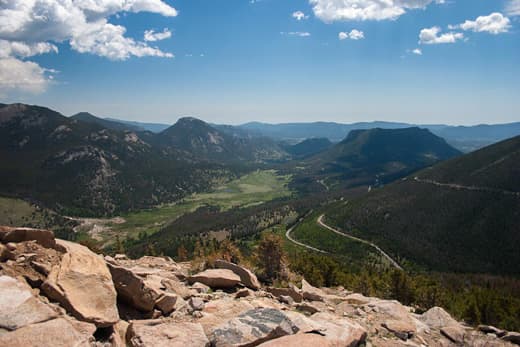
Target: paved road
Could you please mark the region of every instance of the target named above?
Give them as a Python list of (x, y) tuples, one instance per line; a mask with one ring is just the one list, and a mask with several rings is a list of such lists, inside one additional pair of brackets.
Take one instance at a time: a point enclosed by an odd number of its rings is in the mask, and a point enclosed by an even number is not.
[(290, 236), (291, 232), (302, 222), (305, 217), (306, 216), (299, 218), (298, 222), (286, 231), (286, 238), (293, 243), (302, 247), (321, 253), (328, 253), (328, 252), (305, 244), (301, 242), (297, 241)]
[(441, 187), (444, 187), (459, 190), (480, 191), (496, 193), (515, 196), (520, 196), (520, 192), (511, 191), (494, 188), (487, 187), (471, 186), (466, 186), (458, 184), (448, 183), (443, 183), (432, 180), (426, 179), (422, 179), (418, 177), (414, 177), (414, 180), (417, 182), (429, 184)]
[(400, 270), (403, 270), (401, 266), (392, 258), (385, 252), (379, 247), (371, 242), (343, 233), (334, 228), (331, 227), (324, 223), (323, 220), (324, 215), (323, 214), (318, 217), (317, 222), (319, 225), (337, 234), (365, 244), (370, 246), (375, 249), (384, 257), (396, 268)]

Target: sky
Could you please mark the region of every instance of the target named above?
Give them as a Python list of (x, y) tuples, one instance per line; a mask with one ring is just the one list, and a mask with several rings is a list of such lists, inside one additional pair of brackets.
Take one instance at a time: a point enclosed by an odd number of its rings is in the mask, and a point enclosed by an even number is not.
[(434, 123), (457, 124), (502, 123), (520, 121), (520, 0), (1, 0), (0, 5), (0, 103), (20, 102), (47, 106), (68, 115), (85, 110), (99, 116), (172, 124), (181, 116), (193, 116), (215, 123), (239, 124), (254, 120), (272, 123), (323, 121), (349, 122), (379, 120), (408, 122), (418, 124)]

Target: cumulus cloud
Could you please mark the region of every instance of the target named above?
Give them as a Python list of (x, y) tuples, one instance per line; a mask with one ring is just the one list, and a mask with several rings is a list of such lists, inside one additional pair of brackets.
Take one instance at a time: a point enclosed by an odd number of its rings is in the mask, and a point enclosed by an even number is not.
[(54, 72), (41, 67), (36, 63), (29, 61), (24, 61), (10, 57), (0, 59), (0, 95), (14, 91), (26, 93), (39, 93), (44, 92), (52, 80), (52, 76), (48, 73)]
[(0, 58), (6, 58), (15, 56), (24, 58), (51, 52), (58, 53), (58, 48), (54, 45), (46, 42), (28, 43), (21, 42), (17, 41), (0, 40)]
[(347, 40), (345, 39), (357, 40), (364, 39), (364, 35), (363, 31), (360, 31), (356, 29), (354, 29), (349, 32), (339, 32), (338, 36), (339, 40)]
[(172, 35), (170, 31), (166, 28), (164, 28), (162, 32), (156, 32), (153, 30), (146, 30), (144, 34), (144, 40), (152, 42), (166, 39), (171, 37)]
[(301, 11), (296, 11), (292, 13), (292, 17), (297, 20), (300, 21), (306, 19), (308, 19), (308, 15), (306, 15)]
[(509, 0), (505, 7), (505, 13), (509, 16), (520, 16), (520, 0)]
[(502, 33), (508, 32), (509, 28), (511, 27), (509, 18), (505, 17), (502, 13), (495, 12), (487, 16), (481, 16), (477, 17), (474, 21), (467, 20), (463, 23), (459, 25), (454, 26), (450, 26), (450, 28), (459, 28), (466, 31), (481, 32), (487, 32), (496, 35)]
[(440, 34), (442, 28), (435, 26), (434, 27), (422, 29), (419, 35), (419, 44), (440, 44), (453, 43), (464, 38), (464, 34), (455, 32), (451, 32)]
[(407, 10), (419, 9), (423, 9), (432, 3), (444, 3), (446, 0), (308, 0), (312, 6), (314, 14), (323, 21), (330, 22), (344, 20), (394, 20), (406, 13)]
[(422, 50), (418, 48), (414, 49), (412, 51), (413, 54), (418, 55), (422, 55)]
[[(109, 23), (110, 16), (123, 12), (150, 12), (170, 17), (177, 16), (177, 11), (162, 0), (5, 0), (1, 0), (0, 13), (0, 59), (3, 59), (0, 74), (0, 82), (4, 91), (11, 84), (13, 90), (40, 92), (48, 81), (47, 70), (32, 62), (23, 60), (29, 56), (59, 51), (54, 43), (69, 43), (71, 48), (77, 52), (94, 54), (114, 60), (123, 60), (132, 56), (141, 57), (145, 56), (172, 57), (172, 53), (166, 53), (155, 47), (126, 36), (126, 27)], [(24, 81), (17, 84), (11, 81), (15, 76)], [(9, 72), (6, 67), (13, 67), (13, 71)]]

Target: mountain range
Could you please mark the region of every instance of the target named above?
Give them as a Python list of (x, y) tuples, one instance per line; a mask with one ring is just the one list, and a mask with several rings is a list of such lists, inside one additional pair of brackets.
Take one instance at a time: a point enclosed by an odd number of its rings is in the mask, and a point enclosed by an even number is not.
[(520, 211), (520, 135), (469, 154), (444, 161), (372, 192), (363, 197), (335, 207), (326, 212), (330, 221), (345, 231), (375, 242), (384, 249), (403, 259), (410, 259), (430, 269), (441, 271), (473, 272), (520, 275), (520, 231), (519, 227)]
[[(353, 130), (380, 128), (385, 129), (395, 129), (413, 127), (418, 127), (430, 130), (434, 134), (443, 138), (451, 145), (463, 152), (469, 152), (515, 136), (520, 135), (520, 122), (516, 122), (504, 124), (482, 124), (471, 126), (456, 126), (441, 124), (419, 124), (398, 122), (374, 121), (372, 122), (343, 123), (331, 122), (291, 123), (272, 124), (257, 122), (251, 122), (236, 126), (217, 124), (209, 124), (214, 128), (234, 136), (250, 138), (255, 137), (267, 137), (277, 141), (287, 141), (295, 143), (314, 138), (326, 138), (333, 142), (340, 142)], [(84, 121), (94, 121), (101, 125), (120, 128), (122, 123), (124, 130), (137, 131), (149, 131), (157, 134), (171, 126), (167, 124), (138, 122), (109, 118), (88, 119), (81, 115), (89, 113), (82, 112), (72, 117), (82, 117)]]

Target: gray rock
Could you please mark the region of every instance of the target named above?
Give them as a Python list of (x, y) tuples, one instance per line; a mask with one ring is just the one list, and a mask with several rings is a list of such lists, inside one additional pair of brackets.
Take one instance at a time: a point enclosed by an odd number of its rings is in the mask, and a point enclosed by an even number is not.
[(31, 292), (28, 286), (9, 276), (0, 276), (0, 328), (8, 330), (15, 330), (28, 325), (49, 320), (59, 315), (49, 307), (37, 299)]
[(193, 297), (188, 300), (188, 304), (193, 311), (201, 311), (203, 310), (205, 305), (204, 301), (201, 298)]
[(210, 344), (208, 339), (203, 330), (202, 326), (197, 323), (190, 323), (164, 322), (160, 320), (146, 320), (142, 321), (134, 321), (129, 325), (126, 336), (127, 345), (133, 347), (186, 347), (190, 346), (197, 347), (208, 347)]
[(269, 308), (262, 308), (250, 310), (232, 319), (213, 330), (210, 336), (210, 340), (215, 347), (228, 346), (246, 346), (251, 347), (276, 338), (297, 333), (298, 329), (290, 319), (281, 311)]

